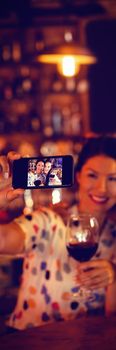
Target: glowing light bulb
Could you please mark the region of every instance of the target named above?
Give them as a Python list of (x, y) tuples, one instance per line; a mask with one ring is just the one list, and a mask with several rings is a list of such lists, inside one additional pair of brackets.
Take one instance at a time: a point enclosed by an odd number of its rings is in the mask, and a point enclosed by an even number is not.
[(76, 64), (75, 59), (73, 56), (64, 56), (61, 61), (61, 63), (58, 68), (59, 68), (60, 73), (67, 77), (71, 77), (76, 75), (74, 74), (77, 74), (79, 70), (79, 65)]

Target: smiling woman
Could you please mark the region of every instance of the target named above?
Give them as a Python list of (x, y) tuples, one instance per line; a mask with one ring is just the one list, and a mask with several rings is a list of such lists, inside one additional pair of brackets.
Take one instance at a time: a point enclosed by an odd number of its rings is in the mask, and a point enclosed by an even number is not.
[(108, 137), (109, 138), (105, 138), (100, 137), (95, 139), (91, 138), (85, 145), (82, 151), (78, 162), (75, 170), (76, 174), (76, 179), (79, 185), (79, 196), (80, 200), (79, 207), (81, 211), (92, 213), (96, 215), (99, 220), (99, 223), (104, 221), (104, 218), (108, 210), (112, 208), (116, 203), (116, 139)]
[(83, 167), (81, 172), (77, 175), (77, 179), (80, 186), (80, 189), (79, 194), (83, 199), (80, 203), (80, 210), (85, 211), (89, 210), (88, 211), (92, 213), (96, 213), (97, 217), (99, 216), (99, 220), (104, 220), (104, 215), (105, 215), (107, 210), (108, 210), (115, 204), (116, 200), (116, 161), (109, 157), (107, 157), (103, 155), (99, 155), (91, 158), (87, 160), (86, 164)]
[[(109, 220), (109, 212), (116, 203), (116, 139), (108, 137), (99, 137), (95, 139), (89, 139), (85, 144), (80, 154), (76, 168), (76, 178), (78, 183), (79, 203), (74, 207), (66, 211), (69, 217), (69, 212), (85, 214), (85, 212), (97, 217), (99, 224), (99, 242), (98, 247), (94, 256), (91, 260), (79, 263), (70, 256), (66, 248), (66, 227), (61, 217), (49, 208), (40, 207), (29, 215), (25, 216), (23, 215), (6, 225), (0, 225), (0, 254), (9, 253), (14, 254), (23, 252), (24, 260), (22, 277), (16, 306), (7, 324), (17, 329), (22, 329), (30, 327), (43, 325), (45, 323), (78, 318), (83, 314), (95, 314), (107, 312), (112, 313), (116, 312), (116, 300), (115, 296), (116, 290), (116, 226), (113, 221)], [(81, 297), (81, 284), (85, 288), (91, 290), (91, 299), (87, 294)], [(78, 275), (81, 277), (78, 282)], [(4, 194), (3, 189), (2, 198)]]

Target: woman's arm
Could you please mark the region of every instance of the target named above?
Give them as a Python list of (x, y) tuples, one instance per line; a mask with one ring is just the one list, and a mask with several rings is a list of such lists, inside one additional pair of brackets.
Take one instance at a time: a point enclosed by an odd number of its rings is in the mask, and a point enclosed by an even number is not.
[(13, 222), (8, 224), (2, 225), (0, 225), (0, 254), (17, 254), (22, 253), (24, 249), (24, 245), (25, 235), (21, 228), (13, 220)]
[[(17, 153), (13, 152), (9, 152), (7, 156), (0, 156), (0, 210), (6, 209), (9, 204), (13, 201), (21, 196), (23, 196), (24, 190), (20, 189), (16, 189), (16, 190), (12, 188), (12, 164), (15, 159), (19, 159), (20, 155)], [(12, 222), (8, 224), (4, 224), (0, 225), (0, 254), (17, 254), (23, 252), (24, 246), (24, 233), (18, 224), (14, 221), (12, 221)]]

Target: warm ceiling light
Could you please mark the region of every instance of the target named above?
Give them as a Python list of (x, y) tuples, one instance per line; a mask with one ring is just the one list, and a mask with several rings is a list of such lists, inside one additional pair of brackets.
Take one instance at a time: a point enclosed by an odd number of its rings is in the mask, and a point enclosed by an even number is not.
[(76, 64), (75, 59), (73, 56), (63, 56), (62, 60), (61, 58), (61, 63), (58, 64), (58, 69), (59, 73), (67, 77), (71, 77), (75, 75), (79, 72), (79, 66), (80, 65)]
[(78, 74), (81, 65), (88, 65), (96, 63), (96, 57), (86, 48), (81, 47), (76, 44), (69, 43), (65, 44), (64, 42), (64, 45), (61, 45), (54, 47), (46, 49), (43, 53), (37, 55), (36, 60), (39, 62), (49, 64), (57, 64), (58, 70), (59, 72), (65, 76), (69, 76), (70, 77), (75, 75)]

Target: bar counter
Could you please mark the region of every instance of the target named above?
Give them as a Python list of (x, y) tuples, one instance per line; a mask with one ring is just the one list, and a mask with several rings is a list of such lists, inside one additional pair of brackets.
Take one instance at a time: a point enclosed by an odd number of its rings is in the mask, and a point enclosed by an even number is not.
[(14, 350), (18, 349), (39, 350), (87, 350), (116, 350), (116, 317), (102, 317), (100, 316), (94, 317), (90, 317), (79, 318), (78, 320), (73, 320), (64, 322), (47, 324), (44, 326), (33, 328), (17, 332), (11, 334), (5, 335), (0, 336), (0, 350)]

